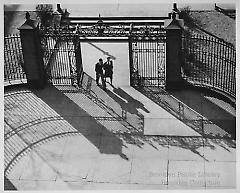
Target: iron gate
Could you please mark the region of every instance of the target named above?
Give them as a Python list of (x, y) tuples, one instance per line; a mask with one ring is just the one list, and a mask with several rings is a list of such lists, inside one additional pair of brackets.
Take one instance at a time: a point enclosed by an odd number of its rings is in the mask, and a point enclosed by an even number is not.
[(165, 86), (165, 82), (166, 74), (165, 76), (166, 58), (166, 45), (165, 40), (164, 38), (153, 41), (131, 41), (129, 46), (130, 56), (130, 85), (134, 87), (149, 86), (154, 86), (163, 87)]
[(57, 33), (53, 33), (49, 30), (48, 32), (42, 36), (42, 40), (43, 56), (46, 74), (49, 82), (54, 85), (71, 85), (78, 84), (79, 82), (82, 71), (81, 49), (80, 45), (79, 36), (72, 33), (63, 33), (59, 31)]
[[(165, 86), (165, 68), (166, 58), (165, 54), (166, 46), (166, 34), (163, 26), (165, 17), (141, 17), (137, 18), (125, 17), (103, 17), (94, 18), (69, 18), (69, 24), (64, 27), (45, 29), (42, 38), (44, 53), (44, 62), (48, 78), (52, 84), (78, 84), (81, 76), (82, 70), (81, 51), (80, 42), (85, 41), (120, 41), (129, 42), (129, 53), (130, 75), (130, 85), (135, 87), (138, 86)], [(96, 20), (96, 22), (88, 22), (91, 20)]]

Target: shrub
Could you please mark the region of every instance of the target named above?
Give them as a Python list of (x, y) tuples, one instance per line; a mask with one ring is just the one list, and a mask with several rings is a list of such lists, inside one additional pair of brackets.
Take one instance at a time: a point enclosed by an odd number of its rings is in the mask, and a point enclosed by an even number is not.
[(195, 19), (193, 17), (192, 18), (190, 14), (191, 12), (191, 7), (189, 6), (187, 6), (185, 7), (181, 9), (180, 8), (179, 17), (182, 19), (184, 19), (184, 23), (187, 27), (191, 29), (195, 29), (201, 27), (202, 27), (202, 25), (201, 20)]
[(36, 6), (36, 8), (37, 14), (40, 19), (41, 25), (45, 27), (48, 27), (52, 25), (53, 17), (53, 6), (50, 4), (40, 4)]

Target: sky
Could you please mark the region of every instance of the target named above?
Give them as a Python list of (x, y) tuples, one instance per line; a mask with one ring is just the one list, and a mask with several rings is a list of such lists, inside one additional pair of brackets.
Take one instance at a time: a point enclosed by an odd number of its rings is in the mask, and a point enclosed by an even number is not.
[[(107, 12), (108, 9), (108, 13), (112, 12), (118, 15), (122, 13), (124, 14), (125, 13), (130, 11), (128, 10), (137, 10), (134, 12), (141, 12), (139, 11), (146, 12), (152, 12), (153, 15), (156, 15), (157, 12), (163, 12), (163, 13), (171, 11), (172, 7), (172, 3), (166, 3), (166, 1), (162, 2), (161, 0), (160, 3), (159, 3), (153, 0), (148, 1), (144, 3), (142, 1), (138, 1), (141, 3), (134, 3), (134, 1), (133, 0), (128, 3), (126, 2), (119, 2), (119, 0), (114, 0), (110, 2), (108, 1), (88, 1), (73, 3), (62, 3), (61, 6), (62, 8), (66, 8), (71, 12), (73, 13), (89, 15), (97, 11), (102, 11)], [(194, 10), (210, 10), (214, 9), (214, 3), (208, 3), (204, 2), (206, 3), (177, 3), (177, 4), (179, 8), (187, 6), (189, 6)], [(6, 11), (28, 11), (35, 10), (36, 4), (18, 4), (18, 6), (17, 6), (13, 4), (5, 4), (4, 9)], [(220, 3), (216, 4), (222, 7), (231, 8), (235, 7), (236, 6), (232, 3)], [(53, 7), (56, 8), (56, 4), (53, 4)], [(70, 1), (66, 1), (64, 2), (68, 2)]]

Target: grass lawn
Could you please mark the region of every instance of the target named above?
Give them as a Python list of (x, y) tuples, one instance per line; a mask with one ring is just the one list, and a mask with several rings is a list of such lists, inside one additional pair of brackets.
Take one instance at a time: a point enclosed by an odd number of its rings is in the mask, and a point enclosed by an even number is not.
[(198, 22), (199, 22), (201, 28), (202, 28), (208, 32), (234, 45), (235, 47), (236, 43), (236, 20), (233, 19), (225, 15), (214, 10), (210, 11), (191, 11), (190, 14), (191, 17)]

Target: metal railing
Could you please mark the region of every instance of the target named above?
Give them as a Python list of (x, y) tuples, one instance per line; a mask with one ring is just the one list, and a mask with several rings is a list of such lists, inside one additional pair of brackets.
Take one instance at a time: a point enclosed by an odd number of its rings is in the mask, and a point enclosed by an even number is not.
[(26, 81), (26, 76), (24, 64), (22, 48), (20, 36), (19, 34), (15, 34), (17, 35), (12, 35), (5, 37), (4, 38), (4, 83), (9, 83), (11, 84), (17, 81), (24, 82)]
[(235, 47), (231, 44), (219, 39), (213, 38), (208, 36), (198, 35), (184, 35), (182, 43), (182, 70), (183, 78), (188, 81), (194, 84), (216, 90), (222, 92), (235, 99), (236, 97), (236, 52)]
[(161, 39), (153, 41), (134, 41), (130, 42), (129, 53), (130, 53), (131, 77), (131, 85), (134, 86), (153, 86), (153, 85), (162, 87), (166, 86), (165, 85), (166, 74), (165, 76), (166, 68), (166, 36), (162, 36)]
[(49, 82), (55, 85), (62, 85), (66, 84), (69, 85), (73, 84), (76, 80), (79, 69), (79, 62), (78, 58), (80, 54), (79, 49), (80, 51), (79, 44), (79, 37), (72, 33), (62, 33), (58, 34), (50, 33), (46, 33), (41, 36), (41, 43), (43, 54), (43, 58), (45, 69), (46, 74)]

